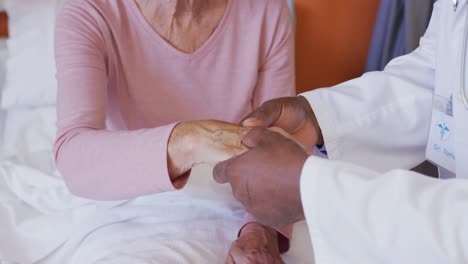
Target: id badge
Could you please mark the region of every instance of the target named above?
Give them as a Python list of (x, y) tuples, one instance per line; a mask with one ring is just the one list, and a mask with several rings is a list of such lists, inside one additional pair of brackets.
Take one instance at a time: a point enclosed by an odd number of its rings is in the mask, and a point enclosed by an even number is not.
[(454, 174), (456, 173), (456, 166), (455, 143), (454, 145), (455, 137), (455, 124), (453, 114), (453, 95), (448, 98), (436, 95), (434, 99), (430, 132), (426, 152), (427, 159), (437, 165)]

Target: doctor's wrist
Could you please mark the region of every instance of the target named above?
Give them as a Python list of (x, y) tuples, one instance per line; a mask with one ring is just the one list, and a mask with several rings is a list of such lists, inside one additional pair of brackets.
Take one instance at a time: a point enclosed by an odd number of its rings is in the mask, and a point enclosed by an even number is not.
[(323, 134), (317, 119), (314, 113), (312, 111), (312, 119), (314, 123), (314, 125), (316, 129), (318, 137), (317, 143), (316, 145), (321, 148), (322, 147), (323, 147), (325, 143), (324, 140)]
[(310, 121), (312, 122), (315, 128), (317, 136), (317, 140), (316, 145), (319, 146), (323, 146), (324, 144), (324, 140), (323, 136), (322, 131), (317, 118), (309, 102), (306, 98), (302, 96), (298, 96), (303, 107), (308, 112)]

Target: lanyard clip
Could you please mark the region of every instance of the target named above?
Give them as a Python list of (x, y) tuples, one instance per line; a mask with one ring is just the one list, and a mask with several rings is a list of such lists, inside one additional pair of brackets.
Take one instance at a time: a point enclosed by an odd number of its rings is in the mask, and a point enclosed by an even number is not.
[(459, 4), (459, 0), (453, 0), (454, 13), (455, 11), (456, 13)]

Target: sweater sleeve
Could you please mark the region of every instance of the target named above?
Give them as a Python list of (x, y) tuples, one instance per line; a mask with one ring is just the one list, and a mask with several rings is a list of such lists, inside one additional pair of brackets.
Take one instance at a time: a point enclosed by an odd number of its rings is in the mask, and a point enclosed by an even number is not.
[(58, 120), (58, 130), (55, 145), (55, 156), (56, 164), (71, 192), (78, 196), (98, 200), (122, 200), (155, 193), (174, 190), (174, 186), (182, 186), (186, 179), (181, 179), (182, 183), (171, 182), (167, 166), (167, 147), (168, 139), (175, 124), (155, 128), (132, 131), (109, 131), (106, 126), (108, 78), (107, 73), (105, 42), (105, 26), (99, 13), (88, 1), (68, 1), (62, 9), (57, 21), (56, 36), (56, 50), (57, 76), (59, 89), (57, 110)]
[(257, 85), (254, 93), (253, 102), (253, 109), (260, 107), (266, 101), (277, 98), (296, 95), (295, 86), (295, 74), (294, 47), (295, 43), (294, 38), (293, 22), (289, 8), (286, 1), (278, 1), (269, 1), (267, 8), (268, 18), (267, 16), (269, 26), (264, 33), (263, 39), (265, 55), (263, 62), (259, 71)]

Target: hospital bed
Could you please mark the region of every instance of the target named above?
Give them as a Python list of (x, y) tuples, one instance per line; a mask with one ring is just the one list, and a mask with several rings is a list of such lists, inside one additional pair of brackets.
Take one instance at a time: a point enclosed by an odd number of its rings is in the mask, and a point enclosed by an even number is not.
[[(70, 194), (53, 165), (52, 146), (55, 135), (55, 101), (56, 85), (53, 74), (55, 70), (52, 55), (53, 18), (59, 1), (47, 0), (6, 0), (5, 4), (10, 18), (10, 39), (1, 41), (0, 56), (1, 102), (0, 125), (0, 264), (28, 263), (47, 264), (129, 263), (136, 264), (162, 263), (223, 263), (228, 249), (244, 220), (245, 213), (241, 205), (233, 199), (230, 188), (213, 182), (210, 167), (198, 167), (194, 169), (191, 180), (183, 191), (159, 194), (126, 201), (100, 202), (81, 199)], [(291, 251), (284, 256), (286, 263), (313, 263), (312, 249), (305, 222), (296, 225), (292, 241)], [(6, 16), (0, 16), (0, 25), (6, 22)], [(35, 10), (33, 14), (27, 10)]]

